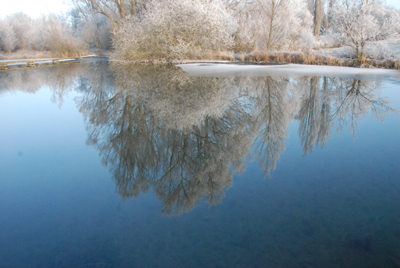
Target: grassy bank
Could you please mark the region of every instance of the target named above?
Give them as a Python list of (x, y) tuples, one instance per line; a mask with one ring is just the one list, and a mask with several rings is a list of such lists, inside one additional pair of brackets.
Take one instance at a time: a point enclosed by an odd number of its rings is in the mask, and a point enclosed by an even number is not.
[(361, 62), (356, 58), (350, 56), (346, 57), (337, 57), (329, 55), (320, 55), (314, 52), (310, 52), (306, 53), (302, 52), (272, 52), (268, 53), (262, 52), (256, 52), (248, 54), (237, 54), (224, 52), (219, 55), (220, 60), (238, 61), (246, 63), (273, 64), (290, 64), (288, 63), (312, 65), (339, 66), (365, 68), (373, 68), (400, 69), (400, 60), (396, 59), (386, 59), (368, 58), (364, 59), (364, 62)]
[(73, 57), (86, 56), (96, 54), (98, 54), (91, 51), (85, 51), (73, 53), (57, 53), (50, 51), (43, 51), (23, 50), (19, 50), (14, 52), (8, 53), (0, 52), (0, 60), (4, 60), (25, 59), (32, 59), (53, 58), (64, 58)]
[(377, 59), (369, 58), (365, 59), (365, 62), (361, 63), (358, 59), (349, 57), (346, 58), (330, 56), (319, 55), (315, 53), (291, 52), (274, 52), (266, 53), (258, 52), (246, 54), (236, 54), (229, 52), (221, 52), (214, 57), (207, 59), (200, 60), (198, 59), (191, 60), (191, 59), (180, 60), (174, 59), (145, 59), (132, 61), (126, 60), (111, 59), (114, 63), (127, 64), (133, 63), (144, 64), (174, 64), (197, 63), (206, 62), (225, 61), (252, 64), (291, 64), (289, 63), (297, 64), (314, 65), (335, 66), (365, 68), (376, 68), (395, 69), (400, 70), (400, 60), (394, 59)]

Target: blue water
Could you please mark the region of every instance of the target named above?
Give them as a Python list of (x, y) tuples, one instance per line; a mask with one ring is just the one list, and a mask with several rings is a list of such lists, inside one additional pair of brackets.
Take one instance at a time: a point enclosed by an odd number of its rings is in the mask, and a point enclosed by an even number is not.
[[(349, 88), (360, 80), (303, 77), (281, 78), (189, 78), (176, 67), (110, 67), (107, 62), (83, 63), (0, 73), (0, 206), (0, 267), (329, 267), (400, 267), (400, 115), (400, 85), (387, 81), (363, 80), (360, 94), (349, 95)], [(307, 118), (320, 118), (322, 103), (330, 104), (331, 110), (325, 135), (318, 120), (303, 120)], [(343, 101), (344, 95), (353, 98), (351, 102)], [(364, 102), (366, 96), (373, 101), (373, 105)], [(304, 113), (306, 105), (315, 107)], [(340, 83), (349, 85), (340, 89)]]

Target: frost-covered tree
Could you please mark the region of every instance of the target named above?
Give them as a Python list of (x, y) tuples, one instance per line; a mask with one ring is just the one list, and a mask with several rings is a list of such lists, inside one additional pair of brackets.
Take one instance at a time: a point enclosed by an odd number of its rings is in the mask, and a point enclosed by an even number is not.
[(111, 50), (112, 26), (112, 22), (104, 16), (100, 14), (91, 14), (81, 13), (77, 8), (73, 8), (68, 12), (69, 20), (72, 26), (72, 29), (74, 36), (79, 38), (88, 44), (90, 48), (97, 49), (99, 55), (103, 55), (103, 50)]
[(375, 0), (338, 0), (337, 5), (333, 13), (333, 27), (332, 31), (339, 34), (345, 39), (346, 43), (354, 47), (356, 51), (357, 57), (360, 63), (364, 63), (366, 59), (365, 51), (369, 41), (386, 40), (397, 35), (396, 26), (397, 19), (392, 13), (388, 13), (387, 16), (379, 16), (375, 10), (383, 6)]
[(100, 14), (108, 18), (112, 23), (115, 30), (128, 19), (136, 16), (139, 10), (143, 8), (143, 1), (139, 1), (131, 0), (70, 0), (74, 5), (82, 14), (91, 15), (96, 14)]
[(81, 33), (77, 27), (79, 23), (77, 17), (69, 16), (60, 16), (52, 14), (44, 15), (37, 19), (33, 19), (22, 13), (17, 13), (8, 16), (0, 21), (0, 49), (4, 51), (10, 52), (18, 50), (49, 51), (60, 56), (73, 56), (81, 53), (85, 51), (87, 47), (84, 42)]
[(0, 48), (1, 48), (9, 53), (11, 53), (17, 46), (17, 38), (13, 29), (9, 23), (0, 21)]
[(253, 10), (254, 27), (255, 49), (263, 51), (280, 50), (292, 50), (299, 46), (301, 40), (305, 35), (310, 34), (312, 23), (312, 17), (306, 7), (306, 2), (301, 0), (256, 0)]
[(233, 50), (236, 52), (249, 52), (254, 50), (255, 44), (255, 25), (254, 21), (255, 19), (255, 15), (254, 11), (255, 3), (249, 0), (243, 1), (238, 0), (236, 1), (231, 1), (228, 3), (228, 7), (234, 15), (236, 19), (238, 24), (238, 28), (234, 35), (234, 45)]
[(310, 11), (313, 15), (314, 19), (314, 23), (313, 30), (315, 36), (319, 36), (321, 32), (322, 26), (324, 19), (325, 15), (324, 8), (324, 0), (308, 0), (308, 7)]
[(224, 0), (214, 0), (210, 1), (206, 0), (152, 0), (147, 4), (147, 8), (141, 20), (136, 20), (128, 21), (121, 26), (114, 39), (115, 57), (122, 59), (128, 59), (133, 60), (147, 58), (153, 59), (162, 58), (178, 59), (203, 57), (216, 51), (229, 49), (233, 44), (233, 34), (236, 30), (237, 26), (235, 18), (227, 11)]
[(332, 23), (333, 10), (336, 2), (336, 0), (328, 0), (327, 4), (327, 8), (326, 19), (324, 21), (324, 27), (326, 31), (329, 31), (330, 28)]
[(84, 18), (84, 23), (81, 35), (84, 40), (88, 43), (90, 47), (97, 49), (100, 55), (103, 54), (102, 50), (110, 50), (111, 48), (112, 29), (112, 25), (110, 21), (105, 17), (98, 14), (86, 16)]
[(7, 16), (6, 19), (7, 21), (12, 28), (15, 34), (15, 36), (17, 40), (17, 49), (29, 49), (30, 47), (30, 41), (32, 29), (33, 20), (27, 15), (21, 12), (20, 12)]
[(42, 16), (42, 17), (35, 21), (35, 24), (33, 28), (32, 38), (32, 42), (31, 47), (36, 50), (49, 50), (61, 56), (69, 56), (78, 54), (86, 49), (87, 46), (78, 37), (74, 36), (72, 26), (67, 22), (66, 18), (60, 17), (53, 15)]

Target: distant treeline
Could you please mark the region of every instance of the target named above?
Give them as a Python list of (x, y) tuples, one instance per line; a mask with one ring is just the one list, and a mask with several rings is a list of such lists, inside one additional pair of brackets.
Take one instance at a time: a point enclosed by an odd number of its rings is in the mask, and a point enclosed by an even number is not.
[(9, 53), (21, 50), (34, 51), (49, 51), (52, 55), (67, 56), (73, 56), (89, 50), (91, 48), (96, 48), (101, 50), (107, 50), (111, 49), (111, 30), (110, 23), (105, 17), (99, 16), (94, 16), (89, 20), (85, 20), (81, 14), (75, 10), (71, 10), (63, 16), (51, 14), (43, 16), (37, 19), (33, 19), (24, 13), (16, 13), (6, 17), (0, 21), (0, 51)]
[(111, 50), (114, 58), (122, 60), (165, 60), (214, 58), (222, 53), (245, 54), (269, 53), (273, 51), (299, 51), (308, 52), (314, 49), (353, 46), (354, 55), (360, 63), (366, 62), (368, 56), (379, 54), (383, 51), (394, 52), (384, 54), (392, 56), (397, 53), (386, 44), (387, 41), (399, 38), (400, 28), (400, 14), (398, 10), (385, 6), (380, 0), (139, 0), (70, 0), (75, 7), (62, 17), (51, 15), (34, 20), (20, 13), (9, 16), (0, 22), (0, 50), (11, 52), (20, 49), (44, 50), (62, 54), (73, 54), (86, 49)]

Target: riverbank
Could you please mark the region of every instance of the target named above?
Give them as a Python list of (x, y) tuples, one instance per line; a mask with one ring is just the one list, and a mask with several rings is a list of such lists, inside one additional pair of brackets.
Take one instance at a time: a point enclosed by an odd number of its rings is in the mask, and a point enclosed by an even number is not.
[[(142, 64), (171, 65), (195, 63), (228, 63), (251, 64), (263, 65), (290, 64), (316, 65), (329, 66), (353, 67), (360, 68), (379, 68), (400, 70), (400, 57), (383, 58), (382, 56), (370, 56), (361, 64), (349, 48), (328, 48), (326, 49), (313, 50), (306, 52), (295, 51), (283, 52), (262, 52), (244, 53), (222, 52), (217, 53), (208, 59), (145, 59), (133, 61), (113, 58), (111, 52), (105, 53), (113, 63), (122, 64), (130, 64), (135, 63)], [(49, 51), (36, 51), (20, 50), (12, 53), (0, 53), (0, 60), (36, 59), (43, 59), (60, 58), (60, 56)], [(69, 57), (76, 57), (93, 55), (93, 52), (87, 51)]]
[[(66, 55), (61, 55), (57, 53), (50, 51), (43, 51), (23, 50), (19, 50), (11, 53), (5, 53), (0, 51), (0, 60), (8, 60), (33, 59), (40, 59), (61, 58), (73, 58), (83, 56), (87, 56), (95, 54), (99, 54), (92, 51), (83, 51), (78, 53), (74, 53)], [(104, 52), (103, 51), (103, 55), (108, 56), (109, 54), (110, 53)]]
[(144, 64), (154, 64), (158, 65), (169, 64), (174, 65), (178, 64), (222, 62), (229, 63), (254, 64), (260, 65), (293, 64), (314, 65), (347, 67), (366, 68), (374, 68), (393, 69), (400, 70), (400, 60), (396, 59), (370, 58), (366, 58), (364, 62), (361, 63), (358, 59), (351, 56), (345, 57), (337, 57), (329, 55), (322, 55), (315, 52), (297, 52), (273, 52), (267, 53), (259, 52), (244, 54), (237, 54), (230, 52), (220, 52), (212, 59), (181, 59), (183, 60), (175, 59), (145, 59), (132, 61), (128, 60), (110, 59), (110, 61), (120, 64), (129, 64), (133, 63)]
[(14, 71), (23, 69), (27, 69), (39, 67), (55, 65), (56, 64), (67, 63), (76, 61), (80, 61), (86, 59), (95, 58), (99, 58), (99, 56), (92, 54), (92, 55), (72, 57), (58, 58), (50, 58), (28, 59), (16, 59), (4, 60), (0, 59), (0, 72)]
[(124, 63), (167, 64), (204, 63), (223, 61), (246, 64), (257, 64), (261, 65), (280, 64), (293, 64), (314, 65), (368, 68), (400, 69), (400, 40), (396, 39), (389, 41), (379, 41), (370, 43), (365, 53), (365, 57), (361, 63), (357, 57), (355, 49), (350, 46), (340, 46), (332, 47), (332, 44), (325, 44), (325, 42), (307, 51), (275, 51), (271, 52), (259, 51), (255, 51), (251, 53), (236, 53), (229, 51), (223, 51), (217, 52), (212, 55), (204, 56), (204, 58), (190, 59), (146, 58), (132, 61), (128, 60), (118, 59), (115, 54), (110, 56), (112, 62)]
[(295, 64), (312, 65), (335, 66), (347, 67), (368, 68), (400, 69), (400, 60), (392, 58), (389, 59), (368, 57), (362, 62), (352, 55), (347, 55), (340, 57), (324, 54), (318, 51), (302, 52), (296, 51), (294, 52), (272, 52), (268, 53), (262, 52), (258, 52), (247, 54), (233, 54), (226, 53), (221, 55), (220, 59), (225, 60), (234, 60), (242, 62), (264, 64)]

